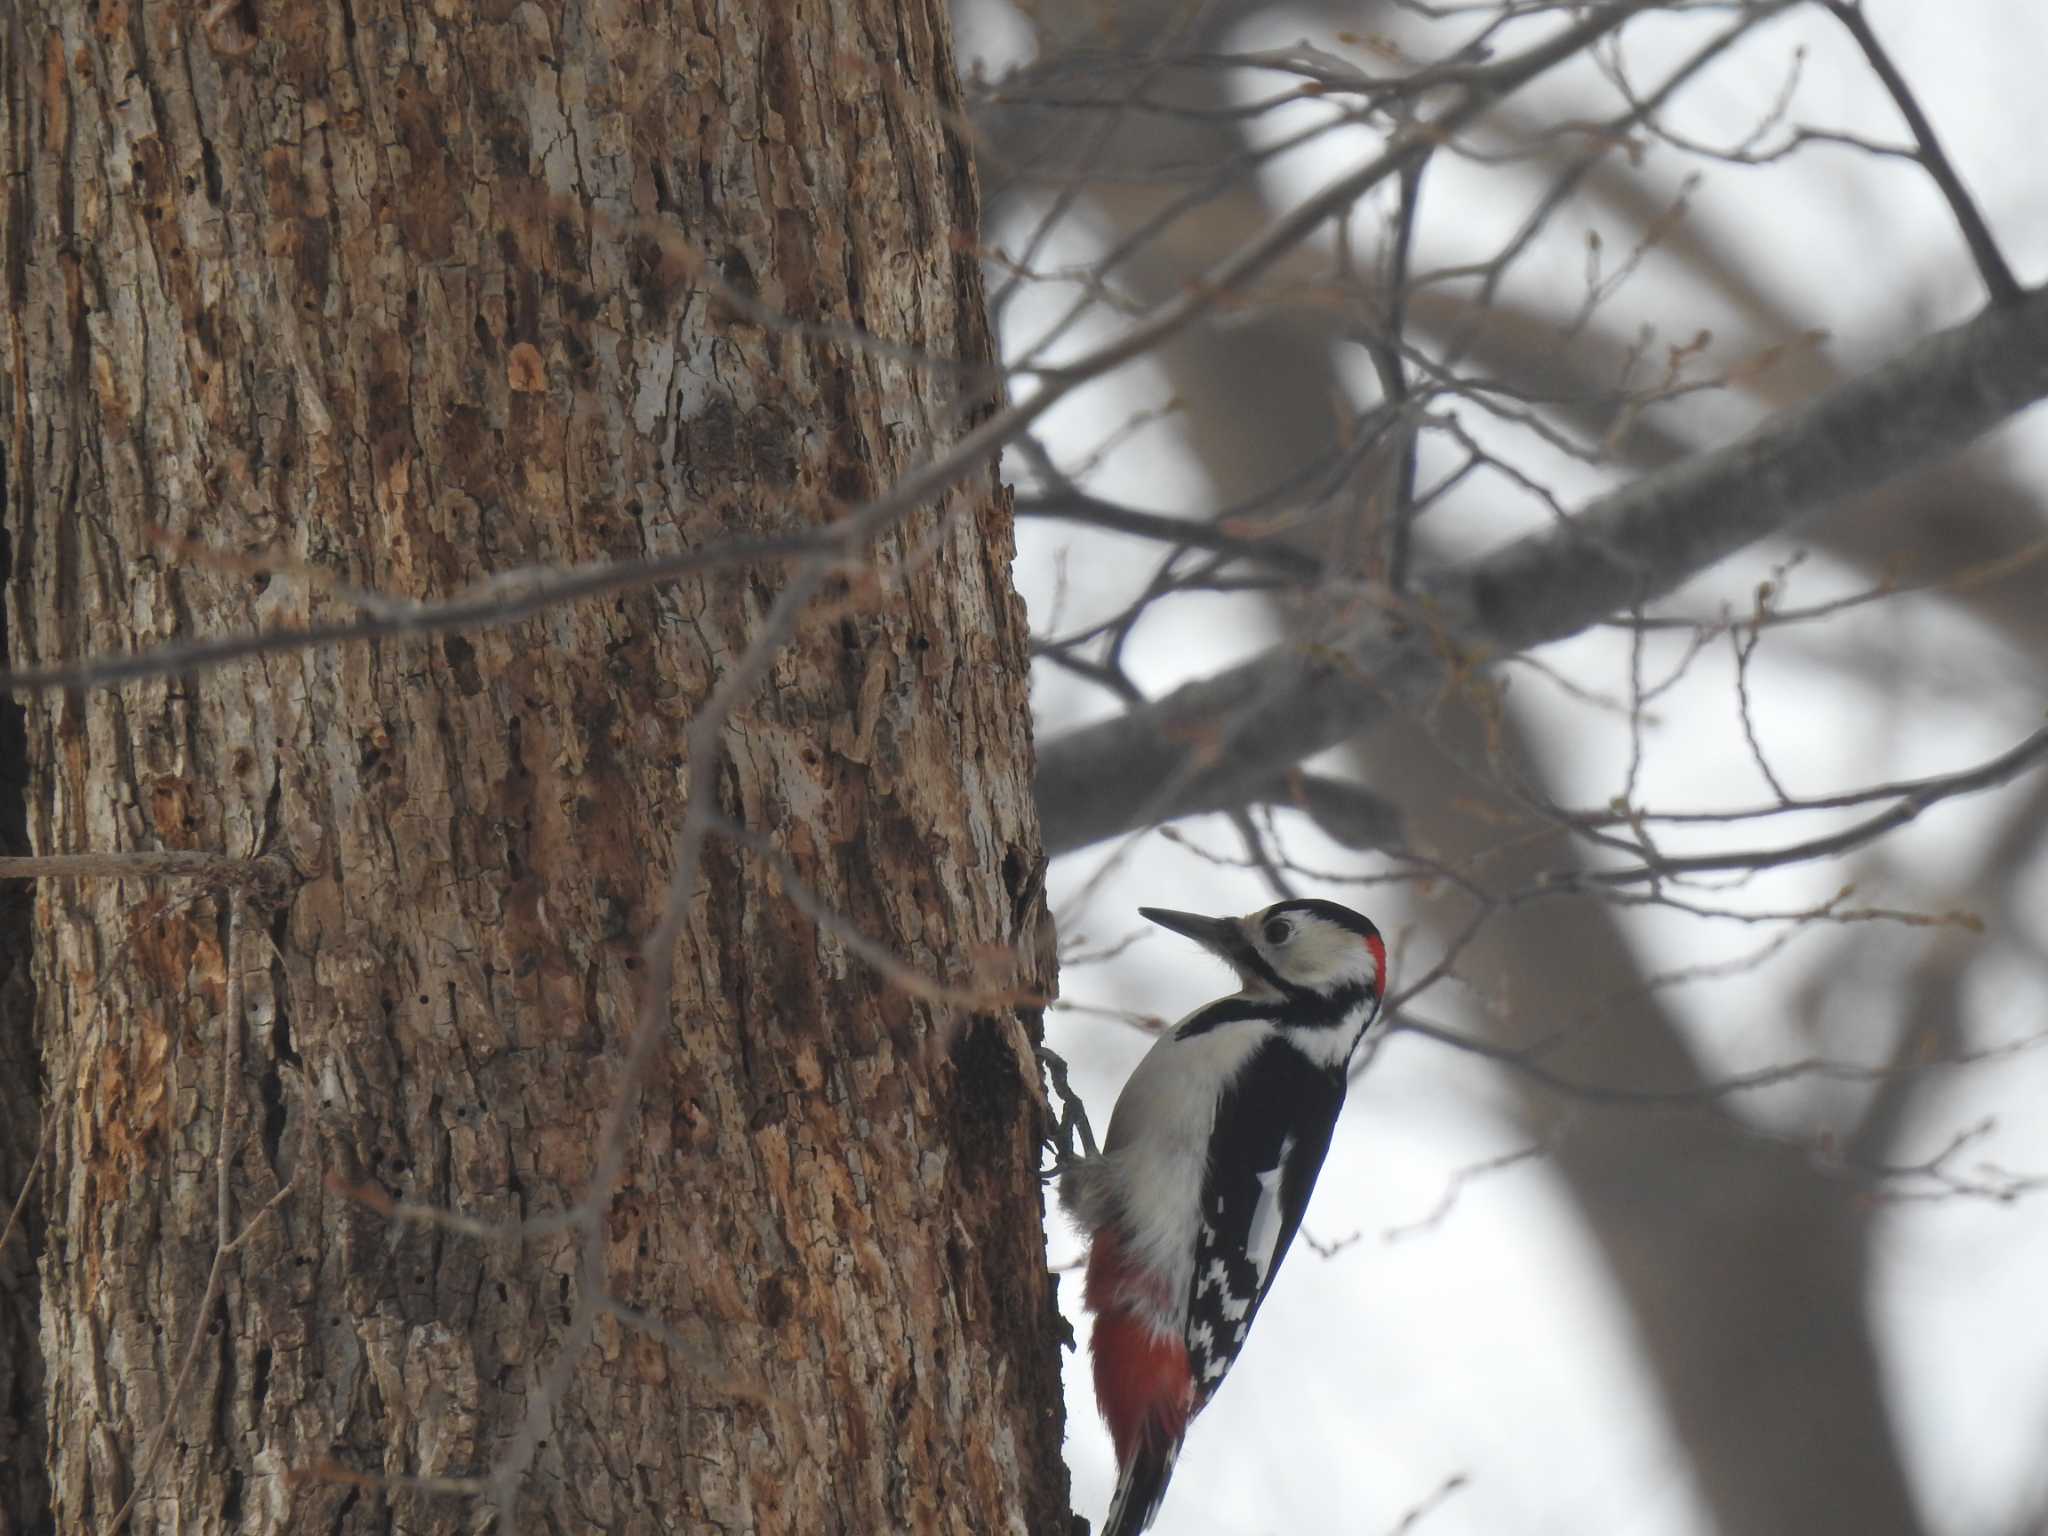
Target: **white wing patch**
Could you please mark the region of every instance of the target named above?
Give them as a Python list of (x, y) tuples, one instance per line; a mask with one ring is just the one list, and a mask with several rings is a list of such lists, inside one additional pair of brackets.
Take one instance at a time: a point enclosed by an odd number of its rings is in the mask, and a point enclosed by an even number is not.
[(1281, 1227), (1281, 1186), (1288, 1161), (1296, 1144), (1296, 1138), (1290, 1135), (1283, 1139), (1275, 1165), (1257, 1175), (1259, 1190), (1247, 1238), (1247, 1257), (1253, 1266), (1261, 1293), (1268, 1280)]

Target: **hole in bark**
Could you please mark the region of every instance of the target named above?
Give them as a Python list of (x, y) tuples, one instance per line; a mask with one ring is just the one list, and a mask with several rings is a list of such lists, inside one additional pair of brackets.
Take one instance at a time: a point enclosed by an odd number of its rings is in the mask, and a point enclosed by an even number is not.
[(757, 1291), (757, 1311), (763, 1326), (772, 1329), (779, 1328), (788, 1320), (794, 1309), (793, 1300), (786, 1285), (780, 1277), (772, 1275), (763, 1280)]
[(252, 1367), (251, 1399), (253, 1416), (260, 1418), (267, 1395), (273, 1359), (273, 1349), (266, 1344), (257, 1348)]
[(278, 1165), (287, 1119), (287, 1113), (279, 1065), (280, 1059), (290, 1059), (289, 1035), (283, 1010), (279, 1009), (274, 1036), (276, 1042), (271, 1059), (259, 1081), (259, 1093), (263, 1110), (261, 1136), (267, 1160), (274, 1169)]

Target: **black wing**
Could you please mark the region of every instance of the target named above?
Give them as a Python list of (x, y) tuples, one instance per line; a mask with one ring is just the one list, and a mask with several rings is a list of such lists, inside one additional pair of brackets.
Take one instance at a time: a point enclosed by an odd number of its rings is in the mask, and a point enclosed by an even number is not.
[(1217, 1113), (1215, 1151), (1203, 1188), (1200, 1226), (1185, 1334), (1197, 1412), (1217, 1389), (1242, 1348), (1254, 1318), (1297, 1231), (1324, 1159), (1345, 1092), (1344, 1076), (1323, 1071), (1278, 1038), (1264, 1043), (1225, 1093)]

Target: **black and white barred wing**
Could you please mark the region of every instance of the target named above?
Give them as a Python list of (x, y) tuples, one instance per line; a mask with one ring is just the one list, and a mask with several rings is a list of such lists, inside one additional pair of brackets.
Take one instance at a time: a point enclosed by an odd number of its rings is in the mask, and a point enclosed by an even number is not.
[(1218, 1109), (1215, 1150), (1202, 1194), (1200, 1225), (1185, 1333), (1197, 1412), (1213, 1394), (1245, 1345), (1252, 1323), (1295, 1236), (1326, 1153), (1343, 1094), (1342, 1080), (1311, 1067), (1299, 1054), (1275, 1042), (1255, 1056), (1226, 1093)]

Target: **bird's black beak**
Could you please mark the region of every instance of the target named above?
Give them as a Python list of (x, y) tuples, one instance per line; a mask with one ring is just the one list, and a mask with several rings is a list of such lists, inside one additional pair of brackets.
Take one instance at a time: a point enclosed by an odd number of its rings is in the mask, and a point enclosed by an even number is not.
[(1140, 907), (1139, 914), (1153, 923), (1190, 938), (1229, 964), (1239, 975), (1247, 980), (1258, 973), (1257, 957), (1238, 920), (1231, 918), (1215, 918), (1169, 909)]

